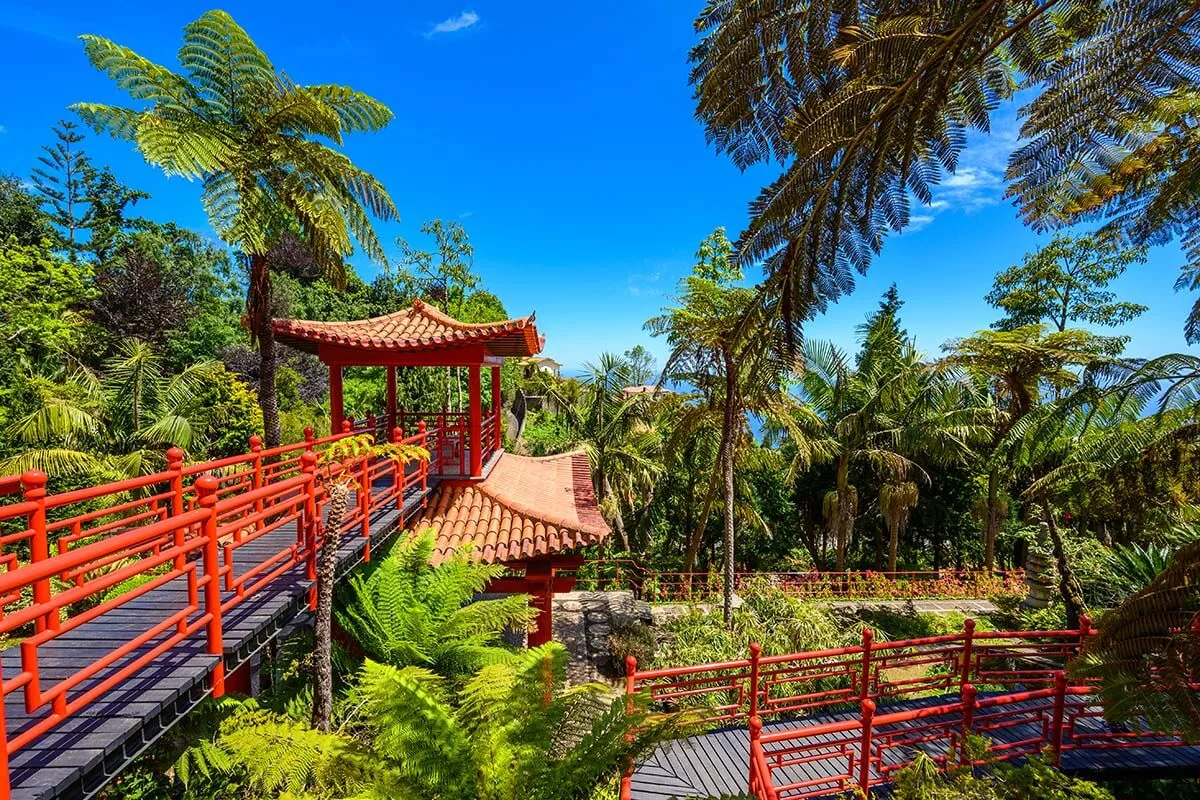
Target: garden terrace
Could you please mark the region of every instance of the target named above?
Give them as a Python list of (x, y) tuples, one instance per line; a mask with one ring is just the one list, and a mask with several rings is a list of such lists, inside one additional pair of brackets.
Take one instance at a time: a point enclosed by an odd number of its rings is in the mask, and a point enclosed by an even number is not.
[[(940, 768), (1022, 758), (1047, 752), (1050, 761), (1065, 771), (1089, 777), (1194, 775), (1200, 764), (1200, 747), (1186, 745), (1180, 738), (1105, 722), (1093, 687), (1068, 681), (1065, 670), (1095, 632), (1085, 618), (1079, 631), (981, 632), (968, 620), (959, 634), (877, 643), (868, 629), (860, 646), (767, 657), (753, 644), (746, 659), (681, 668), (639, 671), (633, 657), (627, 660), (626, 693), (644, 696), (653, 712), (683, 712), (706, 731), (662, 746), (625, 776), (622, 800), (666, 800), (677, 797), (719, 797), (747, 792), (762, 800), (824, 797), (888, 786), (897, 772), (924, 753)], [(967, 748), (968, 735), (988, 739), (991, 750), (982, 758)]]

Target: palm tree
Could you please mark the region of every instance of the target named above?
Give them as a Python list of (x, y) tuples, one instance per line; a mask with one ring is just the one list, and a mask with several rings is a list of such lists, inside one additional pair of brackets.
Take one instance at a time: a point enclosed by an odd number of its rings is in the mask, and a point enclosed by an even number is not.
[(123, 341), (97, 373), (80, 364), (71, 365), (58, 380), (34, 374), (30, 381), (38, 396), (36, 408), (11, 423), (7, 433), (25, 449), (0, 463), (0, 470), (7, 473), (38, 469), (52, 476), (83, 475), (113, 480), (152, 473), (163, 467), (165, 449), (173, 445), (188, 450), (203, 436), (198, 396), (203, 387), (222, 367), (218, 361), (201, 361), (176, 374), (168, 376), (163, 359), (149, 344), (133, 339)]
[(632, 508), (638, 497), (644, 498), (653, 492), (654, 481), (661, 471), (658, 434), (653, 425), (647, 397), (643, 395), (626, 395), (623, 390), (630, 385), (628, 362), (620, 356), (604, 352), (596, 364), (587, 364), (581, 380), (582, 387), (578, 400), (566, 407), (569, 426), (572, 432), (572, 446), (580, 447), (588, 454), (596, 495), (602, 512), (617, 532), (625, 552), (630, 551), (631, 544), (622, 509)]
[(594, 683), (565, 689), (566, 651), (553, 643), (521, 653), (517, 659), (486, 665), (456, 693), (441, 677), (415, 666), (400, 668), (368, 661), (358, 675), (348, 716), (337, 731), (322, 733), (286, 717), (251, 711), (227, 721), (218, 743), (235, 769), (242, 771), (255, 797), (310, 792), (325, 797), (382, 797), (412, 800), (435, 797), (444, 800), (569, 800), (590, 795), (597, 786), (613, 782), (633, 759), (651, 750), (675, 729), (673, 721), (652, 721), (638, 701), (628, 710), (625, 697)]
[[(731, 262), (732, 249), (721, 227), (701, 243), (693, 273), (683, 280), (678, 304), (645, 324), (652, 334), (665, 336), (672, 349), (663, 370), (663, 379), (689, 383), (698, 390), (698, 402), (692, 408), (693, 417), (680, 423), (684, 431), (693, 430), (720, 415), (720, 443), (717, 464), (720, 468), (724, 508), (723, 560), (724, 614), (727, 624), (731, 621), (735, 566), (736, 471), (741, 441), (748, 436), (748, 414), (772, 417), (785, 426), (797, 444), (797, 460), (805, 460), (815, 454), (801, 420), (806, 414), (789, 393), (789, 379), (795, 365), (784, 353), (781, 317), (776, 309), (759, 304), (757, 290), (740, 285), (743, 273)], [(689, 542), (689, 561), (694, 561), (696, 547)], [(693, 540), (703, 532), (703, 520)]]
[(988, 461), (988, 483), (984, 547), (984, 567), (992, 569), (995, 559), (995, 546), (1001, 523), (1001, 489), (1011, 471), (1012, 451), (1003, 445), (1013, 427), (1040, 404), (1044, 395), (1061, 396), (1079, 385), (1081, 368), (1114, 357), (1120, 350), (1120, 340), (1096, 335), (1079, 329), (1052, 331), (1037, 323), (1005, 331), (983, 330), (972, 336), (948, 342), (944, 348), (949, 351), (945, 363), (962, 369), (989, 387), (995, 409), (995, 424)]
[(1028, 220), (1045, 228), (1081, 219), (1106, 221), (1136, 243), (1181, 236), (1192, 264), (1180, 280), (1193, 288), (1200, 273), (1200, 239), (1192, 235), (1200, 210), (1192, 200), (1196, 105), (1194, 74), (1200, 59), (1200, 8), (1185, 0), (1078, 6), (1062, 0), (951, 0), (926, 9), (902, 4), (864, 5), (846, 0), (812, 3), (795, 0), (709, 0), (694, 23), (702, 38), (691, 54), (697, 113), (711, 142), (743, 168), (762, 162), (784, 164), (783, 173), (750, 204), (751, 222), (736, 245), (741, 264), (767, 263), (767, 290), (780, 299), (786, 316), (797, 321), (854, 288), (854, 271), (864, 272), (888, 235), (909, 225), (912, 199), (929, 205), (942, 178), (956, 168), (969, 131), (987, 132), (994, 110), (1019, 87), (1036, 89), (1036, 99), (1021, 110), (1023, 143), (1010, 158), (1010, 187)]
[(226, 12), (211, 10), (186, 27), (178, 57), (185, 74), (178, 74), (106, 39), (91, 35), (82, 36), (89, 61), (144, 107), (140, 109), (82, 102), (72, 107), (92, 127), (134, 142), (145, 158), (168, 174), (203, 182), (202, 202), (212, 225), (225, 242), (245, 256), (248, 264), (247, 318), (251, 338), (257, 341), (261, 358), (259, 396), (268, 448), (279, 444), (280, 430), (275, 385), (276, 363), (271, 314), (271, 279), (267, 254), (285, 230), (299, 233), (330, 280), (337, 285), (345, 284), (345, 260), (356, 241), (369, 258), (383, 262), (383, 252), (369, 218), (395, 219), (396, 209), (382, 184), (321, 138), (340, 146), (346, 133), (378, 131), (393, 118), (389, 108), (367, 95), (336, 84), (297, 85), (278, 69)]
[(882, 478), (881, 508), (889, 528), (889, 571), (895, 571), (899, 530), (918, 497), (916, 480), (928, 483), (930, 478), (917, 459), (945, 465), (969, 461), (973, 445), (989, 432), (990, 415), (967, 384), (945, 368), (926, 363), (899, 325), (896, 315), (900, 302), (890, 291), (879, 309), (859, 330), (863, 346), (855, 364), (831, 342), (811, 342), (806, 348), (806, 368), (802, 383), (804, 393), (836, 444), (835, 488), (824, 498), (825, 515), (837, 547), (836, 570), (845, 570), (860, 494), (851, 481), (851, 467), (862, 462)]

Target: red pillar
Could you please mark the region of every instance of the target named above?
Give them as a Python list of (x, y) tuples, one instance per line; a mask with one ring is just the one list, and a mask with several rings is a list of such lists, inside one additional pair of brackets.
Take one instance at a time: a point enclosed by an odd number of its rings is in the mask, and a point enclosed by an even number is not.
[(491, 413), (494, 418), (494, 450), (499, 451), (502, 447), (502, 434), (500, 420), (501, 394), (501, 368), (498, 366), (491, 366)]
[(329, 382), (330, 392), (331, 433), (338, 433), (341, 429), (344, 418), (343, 399), (343, 381), (342, 366), (338, 364), (329, 364), (330, 378)]
[(470, 403), (469, 416), (469, 430), (468, 445), (470, 453), (470, 476), (479, 477), (482, 473), (482, 434), (481, 379), (481, 368), (478, 364), (469, 367), (469, 386), (468, 390)]
[(386, 369), (387, 383), (387, 429), (389, 432), (393, 430), (397, 427), (397, 375), (395, 366), (388, 366)]
[(532, 598), (531, 604), (538, 612), (536, 619), (537, 630), (530, 633), (527, 640), (530, 647), (538, 646), (551, 641), (552, 631), (553, 567), (548, 559), (531, 560), (527, 565), (525, 580)]

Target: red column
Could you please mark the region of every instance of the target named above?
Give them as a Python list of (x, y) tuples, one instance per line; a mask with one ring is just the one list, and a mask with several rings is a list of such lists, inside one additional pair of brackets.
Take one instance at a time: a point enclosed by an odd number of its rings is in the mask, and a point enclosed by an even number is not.
[(501, 394), (501, 368), (498, 366), (491, 366), (491, 412), (494, 418), (494, 449), (498, 452), (502, 447), (502, 434), (500, 420)]
[(390, 431), (397, 427), (397, 375), (395, 366), (390, 366), (386, 368), (387, 381), (387, 412), (388, 430)]
[(475, 477), (482, 475), (482, 442), (481, 369), (479, 365), (469, 366), (469, 386), (468, 390), (470, 403), (468, 445), (470, 453), (470, 476)]
[(343, 400), (343, 381), (342, 366), (338, 364), (329, 364), (330, 377), (329, 381), (330, 392), (331, 433), (336, 433), (341, 430), (344, 417)]
[(530, 647), (538, 646), (549, 642), (552, 637), (552, 617), (553, 571), (552, 566), (547, 558), (530, 561), (527, 565), (525, 580), (532, 598), (531, 605), (538, 610), (536, 621), (537, 630), (530, 633), (527, 640)]

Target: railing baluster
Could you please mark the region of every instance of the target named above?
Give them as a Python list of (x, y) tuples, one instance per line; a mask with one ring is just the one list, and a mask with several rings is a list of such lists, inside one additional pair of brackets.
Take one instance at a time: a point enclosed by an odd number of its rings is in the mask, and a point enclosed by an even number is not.
[(870, 783), (870, 773), (872, 758), (873, 721), (876, 710), (876, 703), (868, 698), (861, 701), (860, 708), (860, 718), (862, 728), (860, 738), (860, 758), (858, 783), (864, 797), (869, 797)]
[(223, 644), (221, 594), (219, 578), (220, 568), (220, 556), (216, 507), (219, 481), (211, 475), (200, 476), (195, 483), (199, 506), (207, 510), (208, 514), (203, 523), (203, 535), (205, 542), (203, 561), (205, 576), (205, 612), (208, 617), (207, 626), (207, 653), (219, 657), (211, 677), (212, 695), (220, 698), (224, 693), (225, 670)]
[(963, 623), (964, 633), (963, 646), (960, 664), (960, 694), (962, 694), (969, 683), (972, 665), (973, 640), (976, 624), (972, 618), (966, 618)]
[[(30, 542), (31, 554), (31, 563), (38, 563), (49, 558), (49, 548), (47, 526), (46, 495), (47, 474), (39, 470), (29, 470), (22, 475), (21, 480), (24, 501), (35, 503), (35, 508), (29, 513), (28, 526), (32, 534)], [(49, 604), (51, 597), (51, 583), (49, 577), (34, 582), (32, 593), (35, 606)], [(35, 632), (42, 632), (48, 627), (52, 630), (58, 630), (60, 616), (57, 609), (53, 609), (44, 616), (39, 617), (35, 623)]]

